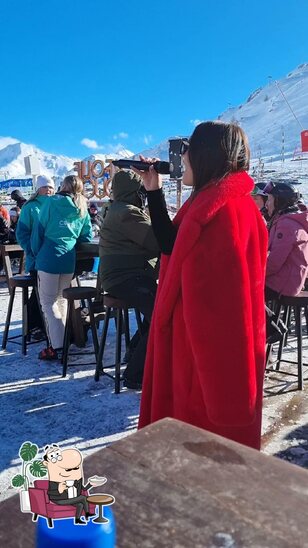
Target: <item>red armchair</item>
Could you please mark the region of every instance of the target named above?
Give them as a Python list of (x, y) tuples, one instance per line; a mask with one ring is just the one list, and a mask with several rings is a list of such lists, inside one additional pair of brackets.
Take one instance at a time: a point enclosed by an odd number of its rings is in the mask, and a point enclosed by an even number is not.
[[(31, 511), (33, 515), (32, 521), (37, 521), (39, 515), (47, 518), (48, 527), (53, 528), (53, 519), (61, 519), (71, 517), (75, 517), (76, 509), (73, 505), (59, 505), (49, 500), (48, 494), (49, 480), (36, 480), (34, 483), (34, 487), (29, 487), (29, 492)], [(95, 513), (95, 505), (89, 503), (89, 513)], [(88, 492), (83, 490), (81, 494), (87, 496)]]

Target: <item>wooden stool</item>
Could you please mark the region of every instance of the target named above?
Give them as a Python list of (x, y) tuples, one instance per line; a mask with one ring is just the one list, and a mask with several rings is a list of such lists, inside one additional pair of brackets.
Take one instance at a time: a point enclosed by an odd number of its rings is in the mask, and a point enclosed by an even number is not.
[[(22, 352), (25, 356), (27, 353), (27, 345), (31, 344), (35, 344), (42, 341), (34, 341), (30, 342), (30, 336), (28, 328), (28, 289), (33, 287), (36, 292), (38, 301), (39, 303), (39, 297), (37, 287), (32, 276), (28, 275), (15, 275), (9, 279), (9, 284), (10, 296), (6, 320), (2, 344), (2, 349), (6, 349), (8, 340), (16, 344), (21, 344), (22, 348)], [(15, 296), (16, 288), (22, 288), (22, 335), (8, 337), (12, 312)], [(21, 336), (22, 342), (20, 342), (13, 340), (20, 338)]]
[[(298, 390), (303, 390), (303, 365), (308, 365), (308, 364), (303, 364), (302, 355), (302, 308), (305, 312), (305, 315), (308, 304), (308, 291), (303, 291), (297, 296), (292, 297), (288, 296), (281, 296), (277, 302), (277, 313), (280, 314), (282, 308), (284, 307), (284, 311), (283, 320), (286, 325), (289, 325), (290, 321), (292, 307), (294, 311), (296, 336), (297, 338), (297, 362), (292, 361), (290, 360), (282, 359), (283, 349), (285, 347), (288, 333), (285, 334), (279, 344), (279, 348), (277, 357), (275, 370), (279, 371), (284, 374), (293, 375), (298, 376)], [(297, 364), (297, 374), (280, 371), (280, 363)], [(267, 360), (270, 353), (272, 345), (268, 345), (267, 354)]]
[[(89, 312), (90, 324), (94, 348), (95, 358), (97, 361), (98, 349), (98, 343), (97, 332), (94, 315), (92, 299), (93, 299), (97, 296), (97, 292), (95, 288), (82, 286), (83, 287), (71, 287), (63, 290), (63, 297), (68, 300), (68, 306), (64, 337), (62, 358), (61, 362), (63, 365), (63, 372), (62, 376), (65, 377), (67, 372), (70, 341), (72, 330), (72, 319), (74, 311), (74, 300), (86, 300)], [(84, 354), (81, 352), (79, 353), (74, 353), (74, 355), (79, 355)], [(78, 365), (90, 365), (88, 364), (82, 364), (78, 363)]]
[[(95, 380), (98, 381), (101, 373), (106, 375), (110, 378), (114, 379), (115, 383), (115, 392), (117, 395), (120, 391), (121, 371), (121, 357), (122, 335), (124, 334), (126, 347), (127, 351), (130, 343), (129, 322), (129, 317), (128, 310), (134, 307), (128, 305), (125, 301), (116, 298), (109, 295), (104, 295), (104, 303), (106, 310), (104, 321), (103, 328), (98, 354), (95, 375)], [(116, 324), (116, 338), (115, 359), (115, 363), (104, 367), (103, 364), (103, 358), (109, 323), (112, 311), (112, 308), (115, 312)], [(140, 312), (136, 309), (134, 309), (139, 333), (142, 334), (142, 324)], [(105, 372), (105, 369), (114, 368), (115, 368), (115, 376)], [(124, 333), (123, 330), (123, 315), (124, 317)]]

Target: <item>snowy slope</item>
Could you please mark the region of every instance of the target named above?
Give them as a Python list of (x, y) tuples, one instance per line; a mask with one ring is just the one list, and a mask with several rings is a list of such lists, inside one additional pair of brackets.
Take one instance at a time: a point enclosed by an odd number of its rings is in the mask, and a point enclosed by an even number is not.
[[(308, 63), (305, 63), (277, 82), (271, 82), (264, 87), (256, 90), (250, 95), (245, 103), (234, 108), (229, 109), (218, 117), (223, 121), (236, 121), (241, 125), (248, 135), (253, 157), (278, 154), (282, 151), (282, 135), (284, 131), (285, 151), (293, 154), (294, 150), (300, 147), (300, 130), (308, 128)], [(284, 95), (300, 123), (302, 128), (296, 120), (283, 96)]]
[[(301, 128), (291, 112), (279, 89), (280, 88), (296, 115), (303, 129), (308, 129), (308, 62), (296, 68), (285, 77), (278, 81), (278, 88), (274, 81), (252, 92), (244, 104), (228, 109), (216, 118), (225, 122), (236, 121), (247, 133), (249, 140), (253, 158), (277, 155), (281, 155), (282, 145), (282, 133), (284, 133), (284, 142), (285, 155), (292, 156), (295, 149), (300, 147), (300, 136)], [(146, 156), (167, 159), (168, 155), (168, 141), (164, 141), (157, 146), (142, 152)]]

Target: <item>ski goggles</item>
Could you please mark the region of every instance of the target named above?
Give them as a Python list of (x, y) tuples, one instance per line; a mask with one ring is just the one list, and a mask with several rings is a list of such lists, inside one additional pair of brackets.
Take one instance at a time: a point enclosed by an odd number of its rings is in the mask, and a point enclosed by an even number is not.
[(180, 155), (183, 155), (188, 151), (189, 147), (189, 141), (187, 139), (183, 139), (180, 146)]
[(267, 196), (267, 195), (264, 191), (264, 189), (260, 189), (259, 187), (255, 186), (251, 193), (252, 196), (260, 195), (261, 196)]
[(272, 182), (267, 183), (262, 192), (266, 195), (271, 193), (276, 185), (275, 184), (275, 183), (271, 181)]

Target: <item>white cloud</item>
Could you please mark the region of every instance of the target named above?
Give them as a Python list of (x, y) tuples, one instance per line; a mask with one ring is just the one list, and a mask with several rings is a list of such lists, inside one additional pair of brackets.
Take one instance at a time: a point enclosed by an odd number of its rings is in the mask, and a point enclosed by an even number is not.
[(195, 127), (201, 123), (202, 123), (202, 120), (198, 119), (192, 119), (191, 121), (190, 119), (190, 123), (194, 126), (195, 126)]
[(145, 135), (143, 139), (145, 144), (148, 145), (149, 145), (153, 138), (152, 135)]
[(94, 150), (103, 148), (102, 146), (98, 144), (95, 140), (87, 138), (83, 138), (80, 143), (90, 149), (94, 149)]
[(127, 134), (129, 133), (124, 132), (120, 132), (117, 134), (113, 135), (113, 139), (115, 140), (120, 139), (127, 139), (129, 135)]

